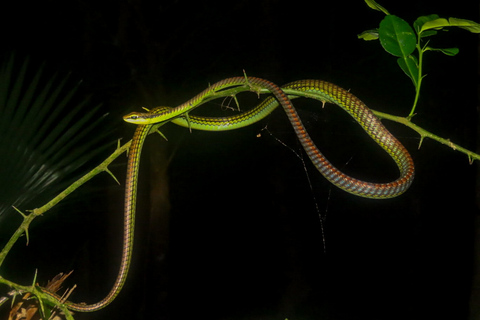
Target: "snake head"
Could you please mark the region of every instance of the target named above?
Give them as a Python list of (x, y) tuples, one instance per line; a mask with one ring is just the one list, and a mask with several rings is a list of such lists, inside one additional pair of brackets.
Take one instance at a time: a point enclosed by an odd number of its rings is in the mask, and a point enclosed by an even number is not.
[(125, 122), (141, 125), (149, 125), (158, 123), (169, 120), (172, 118), (167, 118), (167, 120), (163, 120), (162, 116), (169, 113), (172, 108), (163, 106), (157, 107), (152, 109), (147, 112), (133, 112), (122, 117)]
[(133, 112), (128, 114), (124, 116), (123, 115), (123, 120), (129, 123), (140, 124), (142, 124), (141, 121), (142, 118), (141, 113), (135, 112)]

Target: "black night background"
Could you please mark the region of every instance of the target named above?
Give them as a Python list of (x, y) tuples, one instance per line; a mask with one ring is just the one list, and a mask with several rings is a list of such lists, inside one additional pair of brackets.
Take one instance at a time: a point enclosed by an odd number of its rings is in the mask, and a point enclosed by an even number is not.
[[(142, 157), (139, 185), (134, 258), (125, 288), (111, 305), (93, 314), (75, 314), (75, 319), (329, 319), (334, 320), (379, 319), (480, 319), (479, 283), (474, 281), (480, 247), (474, 247), (478, 224), (477, 163), (469, 164), (467, 156), (426, 138), (419, 149), (419, 134), (397, 123), (382, 121), (411, 153), (416, 165), (415, 182), (403, 196), (387, 200), (360, 199), (332, 186), (316, 170), (302, 152), (284, 112), (280, 109), (256, 125), (230, 132), (198, 132), (168, 124), (162, 130), (168, 141), (157, 135), (148, 136)], [(34, 69), (45, 62), (47, 72), (70, 73), (82, 82), (82, 91), (102, 103), (100, 114), (109, 113), (104, 125), (95, 135), (107, 134), (107, 145), (85, 169), (94, 167), (115, 150), (117, 138), (126, 143), (132, 137), (135, 126), (122, 121), (123, 114), (160, 105), (175, 106), (187, 100), (218, 80), (244, 74), (267, 79), (279, 85), (307, 78), (327, 80), (351, 91), (372, 109), (397, 115), (408, 115), (415, 94), (412, 84), (378, 42), (358, 40), (357, 33), (377, 27), (384, 14), (370, 9), (363, 1), (194, 1), (47, 1), (11, 1), (0, 4), (1, 56), (4, 61), (13, 51), (19, 63), (28, 56)], [(37, 269), (37, 282), (42, 285), (59, 273), (75, 270), (64, 286), (78, 285), (70, 299), (93, 303), (103, 298), (115, 279), (120, 257), (126, 156), (121, 156), (109, 168), (121, 182), (119, 186), (106, 172), (94, 178), (30, 226), (28, 247), (21, 238), (0, 268), (1, 277), (29, 286)], [(439, 136), (447, 138), (471, 150), (477, 150), (478, 35), (453, 28), (432, 40), (437, 47), (460, 47), (460, 53), (455, 58), (432, 52), (426, 53), (424, 86), (414, 122)], [(367, 180), (390, 181), (398, 177), (395, 164), (342, 109), (310, 100), (293, 101), (316, 144), (335, 165), (353, 176)], [(379, 2), (391, 12), (411, 23), (419, 16), (433, 14), (479, 21), (479, 3), (474, 1), (385, 1)], [(221, 99), (198, 109), (196, 114), (234, 114), (235, 101)], [(2, 220), (0, 240), (5, 243), (21, 219), (13, 213)], [(240, 107), (245, 110), (259, 103), (254, 93), (240, 94)], [(9, 302), (0, 309), (6, 320)]]

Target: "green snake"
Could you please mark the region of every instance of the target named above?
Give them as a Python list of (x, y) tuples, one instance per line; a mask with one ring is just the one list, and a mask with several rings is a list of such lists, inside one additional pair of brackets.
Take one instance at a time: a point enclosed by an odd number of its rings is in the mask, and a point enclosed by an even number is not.
[[(355, 195), (368, 198), (383, 199), (395, 197), (405, 192), (412, 183), (414, 176), (414, 166), (412, 158), (406, 149), (384, 126), (368, 107), (351, 93), (333, 84), (318, 80), (302, 80), (289, 83), (281, 88), (267, 80), (251, 77), (234, 77), (217, 82), (186, 102), (174, 108), (166, 107), (157, 107), (147, 113), (134, 112), (123, 117), (126, 122), (138, 124), (129, 149), (125, 190), (124, 226), (123, 250), (120, 268), (115, 282), (109, 294), (102, 300), (94, 304), (75, 303), (68, 301), (62, 301), (71, 310), (82, 312), (96, 311), (110, 304), (120, 292), (126, 279), (132, 255), (136, 202), (136, 194), (141, 150), (146, 137), (154, 128), (155, 124), (171, 121), (178, 125), (198, 130), (217, 131), (231, 130), (247, 126), (262, 119), (272, 112), (278, 105), (282, 106), (302, 146), (314, 165), (326, 179), (339, 188)], [(392, 158), (399, 168), (400, 176), (397, 180), (386, 183), (371, 183), (352, 178), (335, 168), (316, 147), (303, 125), (291, 101), (300, 95), (305, 96), (338, 105), (350, 114), (363, 128)], [(204, 117), (189, 115), (189, 111), (214, 98), (221, 91), (241, 86), (250, 91), (259, 92), (267, 91), (273, 94), (256, 107), (248, 111), (227, 117)], [(41, 287), (43, 292), (60, 301), (61, 297)]]

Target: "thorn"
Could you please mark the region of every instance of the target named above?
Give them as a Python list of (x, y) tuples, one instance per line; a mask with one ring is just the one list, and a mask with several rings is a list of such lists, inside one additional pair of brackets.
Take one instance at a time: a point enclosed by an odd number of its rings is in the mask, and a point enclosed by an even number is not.
[(245, 69), (241, 70), (243, 71), (243, 74), (245, 79), (248, 85), (249, 80), (248, 82), (248, 79)]
[(187, 122), (190, 133), (192, 133), (191, 122), (190, 123), (190, 118), (188, 114), (188, 111), (184, 116)]
[(121, 139), (120, 137), (117, 141), (117, 150), (121, 148)]
[(260, 97), (261, 88), (256, 88), (252, 85), (248, 79), (247, 75), (245, 70), (243, 68), (244, 79), (245, 77), (246, 84), (250, 89), (250, 91), (258, 93), (257, 94), (258, 98)]
[(24, 231), (25, 231), (26, 239), (26, 246), (30, 245), (29, 244), (29, 235), (28, 228), (25, 228)]
[(237, 109), (240, 113), (240, 110), (241, 112), (239, 102), (235, 94), (234, 96), (233, 94), (233, 98), (236, 103), (237, 107)]
[(21, 214), (24, 219), (27, 217), (24, 213), (19, 210), (19, 209), (12, 205), (12, 208), (18, 212), (20, 214)]
[(32, 285), (32, 288), (36, 286), (35, 285), (37, 277), (38, 270), (36, 267), (34, 277)]
[[(26, 237), (26, 246), (30, 245), (29, 244), (29, 235), (28, 228), (24, 228), (25, 233)], [(25, 220), (27, 217), (27, 216), (14, 206), (12, 206), (14, 210), (15, 210), (22, 215), (22, 216)]]
[(15, 300), (17, 296), (18, 295), (22, 293), (19, 293), (19, 292), (15, 290), (12, 295), (11, 303), (11, 307), (12, 309), (15, 304)]
[(422, 135), (421, 136), (420, 141), (418, 147), (418, 149), (420, 149), (422, 144), (425, 137)]
[[(40, 311), (43, 317), (45, 314), (45, 309), (44, 307), (42, 298), (38, 296), (36, 296), (37, 299), (40, 307)], [(36, 286), (37, 280), (37, 274), (38, 270), (36, 268), (35, 271), (33, 282), (31, 287), (32, 287), (33, 290)]]
[(168, 141), (167, 137), (159, 130), (158, 131), (158, 127), (155, 131), (157, 133), (163, 138), (167, 141)]
[(120, 182), (118, 180), (111, 171), (107, 168), (105, 168), (105, 171), (116, 181), (119, 186), (120, 184)]
[[(36, 295), (35, 295), (38, 301), (40, 308), (41, 314), (45, 319), (44, 314), (45, 316), (45, 308), (43, 303), (43, 299), (40, 297)], [(36, 268), (35, 271), (34, 280), (32, 284), (32, 289), (34, 289), (36, 287), (37, 273), (38, 270)]]

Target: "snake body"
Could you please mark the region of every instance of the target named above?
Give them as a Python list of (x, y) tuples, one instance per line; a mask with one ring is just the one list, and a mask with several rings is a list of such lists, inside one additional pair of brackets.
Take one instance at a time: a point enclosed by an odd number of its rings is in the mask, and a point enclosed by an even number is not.
[[(222, 131), (235, 129), (247, 126), (267, 116), (280, 104), (284, 109), (291, 124), (298, 138), (307, 154), (315, 166), (331, 183), (348, 192), (362, 197), (380, 199), (396, 197), (406, 191), (413, 181), (414, 173), (414, 166), (412, 158), (406, 149), (385, 127), (367, 106), (358, 98), (346, 90), (334, 84), (318, 80), (299, 80), (283, 86), (281, 91), (276, 92), (275, 97), (269, 97), (256, 107), (246, 112), (228, 117), (204, 117), (192, 116), (184, 117), (180, 116), (174, 117), (169, 116), (174, 113), (173, 108), (163, 107), (154, 109), (148, 113), (135, 113), (125, 116), (126, 121), (136, 123), (151, 123), (162, 122), (165, 118), (179, 125), (199, 130), (216, 131)], [(397, 180), (386, 183), (372, 183), (356, 179), (343, 173), (331, 164), (315, 145), (302, 123), (290, 100), (284, 92), (295, 92), (314, 93), (313, 97), (322, 101), (336, 104), (346, 111), (355, 119), (377, 144), (381, 146), (395, 161), (400, 171), (400, 176)], [(270, 90), (281, 89), (275, 86), (268, 89)]]
[[(125, 190), (123, 250), (119, 273), (110, 293), (99, 302), (89, 305), (67, 301), (63, 303), (72, 311), (87, 312), (95, 311), (109, 305), (120, 292), (126, 279), (132, 255), (138, 173), (143, 143), (155, 124), (169, 121), (193, 129), (212, 131), (232, 130), (252, 124), (267, 116), (280, 104), (283, 108), (301, 144), (314, 165), (326, 179), (341, 189), (358, 196), (377, 199), (393, 198), (406, 191), (413, 181), (414, 173), (414, 166), (412, 158), (406, 149), (383, 125), (370, 109), (351, 93), (331, 83), (317, 80), (302, 80), (290, 83), (281, 88), (271, 82), (263, 79), (250, 77), (234, 77), (217, 82), (186, 102), (174, 108), (158, 107), (147, 113), (131, 113), (123, 117), (125, 121), (138, 124), (129, 149)], [(310, 97), (326, 102), (336, 104), (348, 112), (364, 129), (395, 161), (400, 171), (400, 176), (397, 180), (386, 183), (374, 183), (362, 181), (349, 176), (336, 169), (323, 155), (315, 145), (305, 129), (289, 97), (296, 98), (295, 93), (310, 93)], [(250, 91), (259, 92), (266, 89), (273, 95), (251, 110), (233, 116), (214, 118), (189, 115), (192, 110), (213, 97), (220, 91), (237, 86), (243, 86)], [(61, 301), (59, 296), (41, 288), (42, 291)]]

